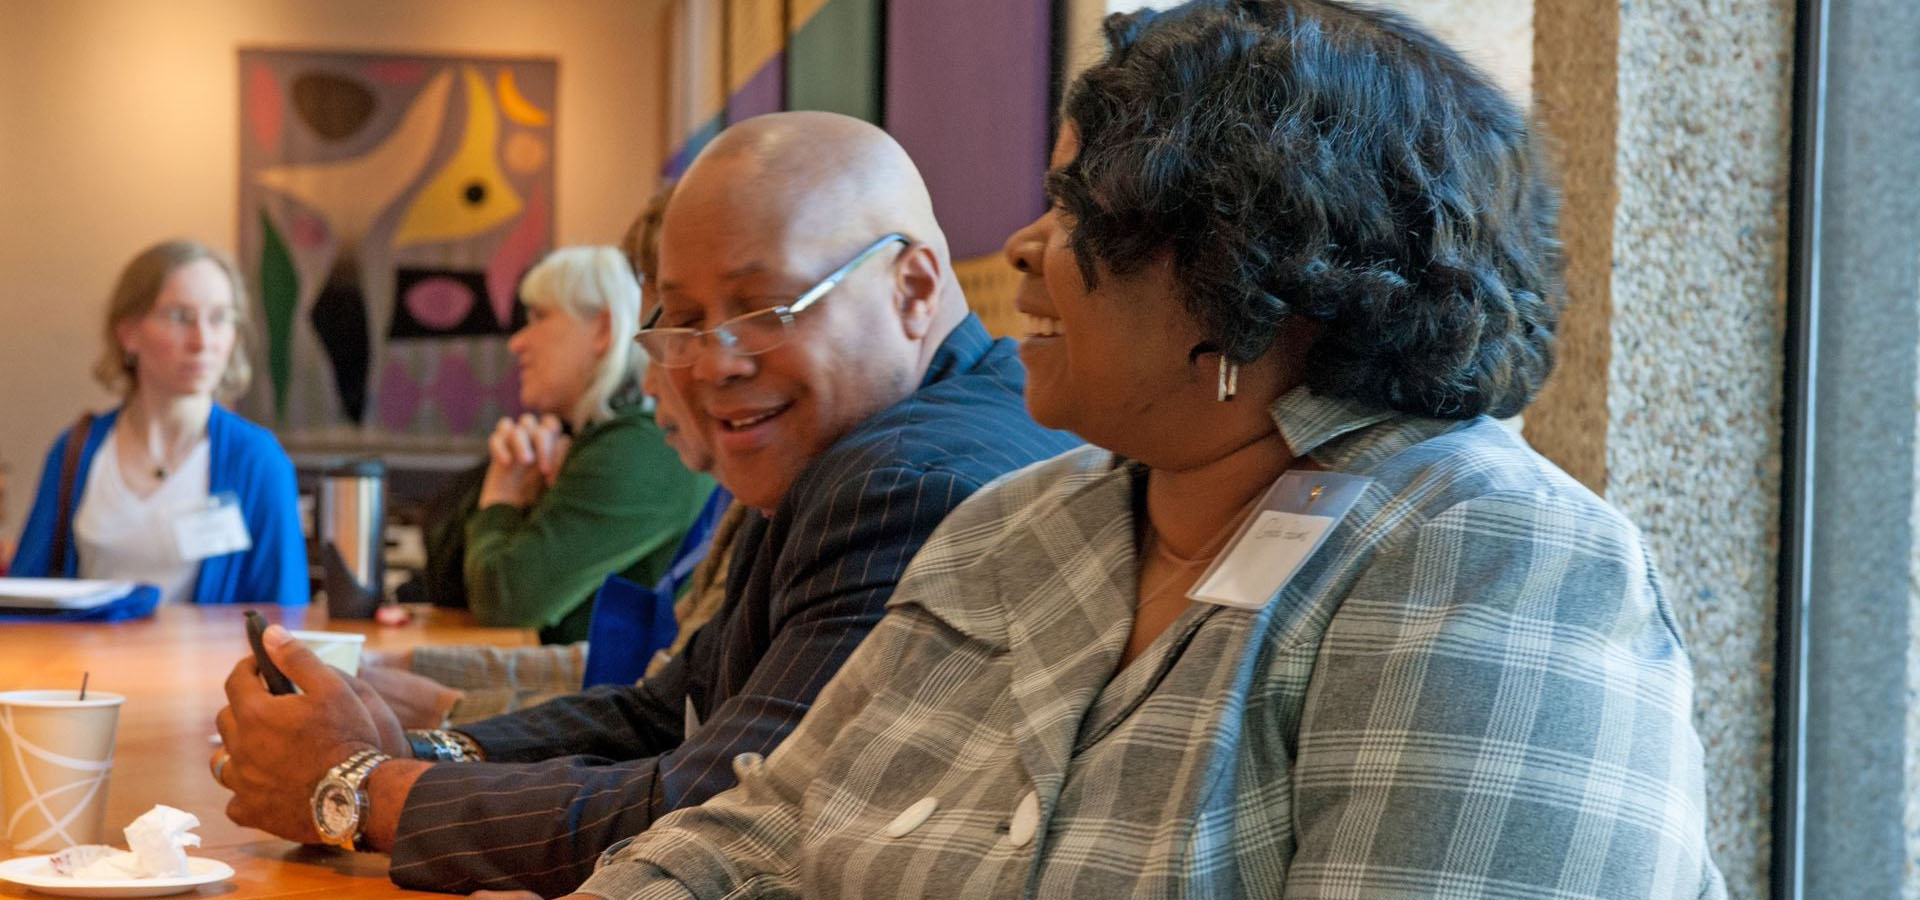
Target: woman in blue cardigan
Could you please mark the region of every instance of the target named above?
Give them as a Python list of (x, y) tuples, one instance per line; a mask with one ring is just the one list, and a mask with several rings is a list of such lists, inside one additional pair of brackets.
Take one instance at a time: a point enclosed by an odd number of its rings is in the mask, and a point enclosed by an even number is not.
[[(164, 602), (305, 604), (308, 600), (307, 566), (292, 464), (271, 433), (216, 405), (215, 393), (230, 396), (244, 390), (251, 374), (241, 342), (246, 329), (246, 298), (236, 268), (224, 255), (196, 241), (176, 240), (152, 246), (135, 257), (122, 272), (111, 297), (95, 378), (123, 395), (121, 406), (88, 422), (83, 434), (69, 427), (48, 452), (33, 506), (10, 573), (127, 580), (156, 585)], [(82, 441), (72, 469), (70, 510), (61, 522), (61, 474), (75, 439)]]

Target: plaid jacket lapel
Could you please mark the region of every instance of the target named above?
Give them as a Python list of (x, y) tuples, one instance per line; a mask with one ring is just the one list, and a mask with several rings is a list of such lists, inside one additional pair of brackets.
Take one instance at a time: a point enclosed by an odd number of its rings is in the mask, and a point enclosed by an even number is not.
[(1024, 765), (1043, 799), (1056, 796), (1084, 718), (1115, 670), (1128, 637), (1135, 568), (1131, 474), (1111, 465), (1107, 471), (1062, 493), (1059, 504), (1028, 521), (995, 552), (991, 571), (1009, 643), (1009, 692), (1023, 715), (1013, 730)]

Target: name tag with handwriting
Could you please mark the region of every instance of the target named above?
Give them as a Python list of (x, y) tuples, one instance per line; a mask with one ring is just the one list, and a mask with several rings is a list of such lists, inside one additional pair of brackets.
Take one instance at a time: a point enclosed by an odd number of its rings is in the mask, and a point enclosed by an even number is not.
[(251, 540), (237, 500), (232, 494), (224, 493), (210, 498), (204, 507), (179, 514), (172, 521), (173, 536), (181, 557), (185, 562), (196, 562), (210, 557), (245, 551), (251, 548)]
[(1241, 608), (1256, 609), (1262, 606), (1282, 588), (1318, 546), (1325, 533), (1335, 522), (1333, 518), (1274, 511), (1259, 513), (1248, 531), (1224, 555), (1207, 578), (1198, 583), (1189, 596), (1193, 599)]
[(1319, 548), (1331, 530), (1346, 516), (1372, 479), (1340, 473), (1296, 470), (1285, 473), (1261, 500), (1253, 517), (1243, 524), (1227, 549), (1215, 560), (1187, 595), (1192, 600), (1245, 609), (1258, 609), (1271, 602)]

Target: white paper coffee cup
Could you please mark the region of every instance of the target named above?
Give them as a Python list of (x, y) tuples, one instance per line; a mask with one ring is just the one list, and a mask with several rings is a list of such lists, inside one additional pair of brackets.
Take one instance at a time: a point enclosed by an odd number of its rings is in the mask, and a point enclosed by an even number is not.
[(323, 631), (294, 630), (289, 633), (309, 648), (324, 662), (351, 675), (357, 674), (366, 638), (364, 634)]
[(119, 709), (125, 699), (119, 695), (91, 690), (82, 701), (74, 690), (20, 690), (0, 693), (0, 809), (5, 815), (4, 827), (14, 850), (59, 850), (71, 845), (103, 843), (103, 824)]

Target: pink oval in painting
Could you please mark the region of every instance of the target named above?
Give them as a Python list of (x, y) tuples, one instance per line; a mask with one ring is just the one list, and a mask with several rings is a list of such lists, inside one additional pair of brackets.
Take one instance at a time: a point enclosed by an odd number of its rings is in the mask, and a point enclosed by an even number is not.
[(455, 327), (467, 317), (476, 299), (470, 288), (460, 282), (446, 277), (435, 277), (418, 282), (409, 289), (404, 300), (407, 309), (419, 323), (433, 329), (446, 330)]

